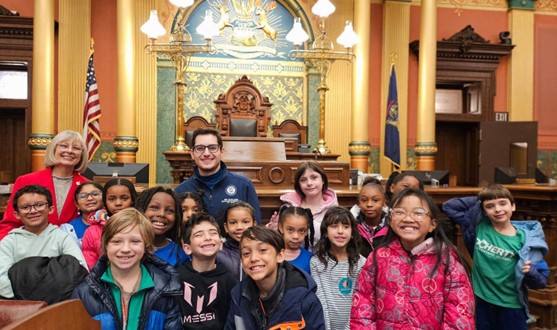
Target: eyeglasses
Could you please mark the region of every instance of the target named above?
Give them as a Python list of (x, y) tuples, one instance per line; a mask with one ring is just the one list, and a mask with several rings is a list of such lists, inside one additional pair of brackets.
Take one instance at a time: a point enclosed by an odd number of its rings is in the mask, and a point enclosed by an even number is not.
[(71, 150), (76, 153), (81, 153), (82, 151), (82, 150), (81, 146), (76, 146), (78, 145), (72, 146), (68, 145), (70, 144), (63, 143), (61, 143), (57, 145), (62, 151), (69, 151), (71, 147)]
[(194, 152), (199, 153), (199, 154), (204, 153), (205, 149), (208, 149), (211, 153), (215, 153), (219, 151), (221, 147), (219, 144), (212, 144), (208, 145), (195, 145), (193, 148)]
[(97, 198), (102, 196), (102, 192), (100, 190), (96, 190), (89, 193), (83, 192), (78, 194), (77, 196), (78, 200), (84, 200), (88, 198), (90, 196), (94, 198)]
[(49, 204), (46, 202), (38, 202), (38, 203), (30, 205), (26, 205), (18, 206), (18, 210), (16, 210), (20, 213), (30, 213), (33, 208), (34, 208), (36, 212), (40, 212), (45, 210), (48, 206)]
[(422, 221), (426, 218), (425, 217), (429, 215), (429, 211), (425, 209), (421, 208), (415, 208), (412, 210), (408, 212), (404, 209), (402, 208), (394, 208), (390, 210), (390, 215), (391, 219), (395, 220), (400, 221), (407, 218), (407, 216), (410, 216), (410, 218), (416, 221)]

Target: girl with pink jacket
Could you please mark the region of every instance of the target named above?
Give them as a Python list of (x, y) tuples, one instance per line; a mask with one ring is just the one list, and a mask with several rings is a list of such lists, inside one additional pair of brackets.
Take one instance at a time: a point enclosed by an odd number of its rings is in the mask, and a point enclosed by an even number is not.
[(413, 189), (404, 189), (390, 202), (389, 229), (384, 243), (370, 254), (359, 276), (354, 291), (350, 320), (350, 329), (470, 329), (474, 329), (474, 297), (469, 279), (458, 252), (440, 228), (439, 218), (440, 212), (429, 196), (424, 191)]

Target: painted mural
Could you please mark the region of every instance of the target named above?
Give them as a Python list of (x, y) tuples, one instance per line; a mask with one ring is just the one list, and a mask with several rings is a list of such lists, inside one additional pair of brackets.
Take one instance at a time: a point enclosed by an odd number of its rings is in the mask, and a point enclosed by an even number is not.
[[(211, 12), (220, 32), (212, 41), (217, 50), (216, 54), (196, 54), (192, 58), (185, 76), (187, 85), (184, 97), (184, 121), (193, 116), (202, 116), (209, 121), (215, 122), (216, 109), (213, 102), (237, 80), (246, 75), (261, 92), (274, 105), (271, 109), (271, 125), (278, 124), (287, 119), (293, 119), (308, 126), (310, 131), (317, 131), (317, 120), (318, 111), (308, 110), (308, 104), (312, 105), (311, 96), (306, 94), (308, 90), (316, 90), (311, 85), (314, 79), (309, 78), (304, 62), (291, 59), (288, 54), (293, 49), (293, 45), (285, 40), (285, 36), (293, 25), (293, 15), (280, 3), (273, 0), (211, 0), (201, 2), (194, 8), (179, 10), (176, 14), (173, 24), (173, 29), (183, 25), (190, 32), (193, 44), (205, 44), (203, 36), (195, 31), (204, 18), (206, 11)], [(158, 140), (167, 143), (157, 143), (158, 152), (166, 151), (173, 140), (175, 104), (174, 71), (171, 62), (159, 59), (157, 72), (158, 86)], [(164, 183), (172, 182), (169, 172), (169, 167), (164, 157), (157, 157), (157, 182)], [(268, 136), (272, 136), (271, 126), (268, 126)], [(312, 136), (310, 132), (309, 140), (311, 144)]]
[[(291, 28), (293, 23), (293, 17), (283, 5), (274, 0), (209, 0), (202, 2), (189, 13), (185, 10), (177, 14), (174, 24), (185, 24), (190, 27), (197, 27), (203, 20), (207, 11), (211, 12), (221, 33), (213, 39), (213, 43), (222, 57), (231, 57), (241, 59), (263, 59), (288, 60), (288, 52), (292, 49), (292, 45), (285, 40), (285, 36)], [(192, 39), (194, 43), (204, 43), (203, 36), (197, 33), (192, 33)]]

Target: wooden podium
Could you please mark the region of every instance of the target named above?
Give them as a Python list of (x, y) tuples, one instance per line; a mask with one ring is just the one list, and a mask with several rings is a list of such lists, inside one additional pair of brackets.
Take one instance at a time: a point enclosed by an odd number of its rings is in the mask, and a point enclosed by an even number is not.
[[(267, 186), (277, 189), (292, 189), (294, 185), (294, 174), (299, 165), (310, 159), (318, 161), (324, 168), (329, 180), (329, 185), (333, 188), (349, 188), (349, 163), (335, 162), (339, 155), (329, 154), (322, 155), (311, 153), (301, 153), (293, 151), (297, 145), (295, 139), (281, 138), (233, 137), (223, 137), (223, 144), (224, 150), (222, 158), (229, 171), (243, 175), (251, 179), (255, 186)], [(163, 153), (172, 168), (171, 173), (176, 184), (180, 183), (192, 175), (194, 162), (190, 153), (168, 151)]]

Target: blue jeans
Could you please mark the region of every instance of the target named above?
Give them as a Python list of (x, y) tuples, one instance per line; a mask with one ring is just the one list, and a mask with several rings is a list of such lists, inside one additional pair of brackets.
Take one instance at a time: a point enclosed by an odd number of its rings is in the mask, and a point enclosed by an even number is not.
[(528, 317), (524, 308), (508, 308), (495, 305), (485, 301), (476, 296), (476, 330), (527, 330), (527, 324), (526, 324)]

